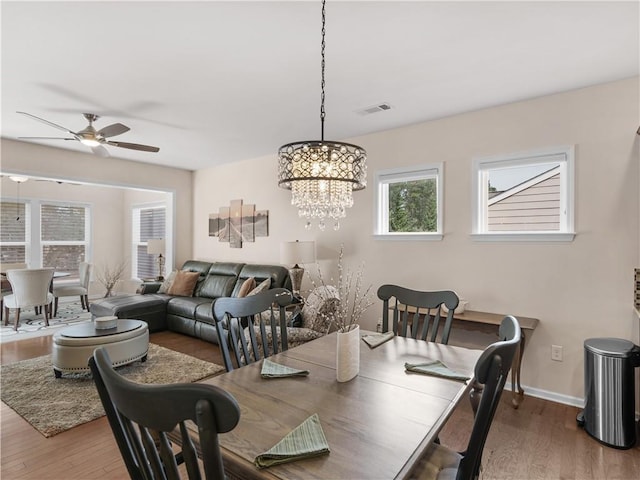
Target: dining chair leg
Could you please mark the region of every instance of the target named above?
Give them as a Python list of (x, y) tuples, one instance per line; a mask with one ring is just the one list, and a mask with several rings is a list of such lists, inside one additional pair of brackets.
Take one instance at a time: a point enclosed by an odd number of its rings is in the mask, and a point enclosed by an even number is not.
[(16, 331), (18, 330), (20, 314), (21, 309), (19, 308), (16, 309), (15, 317), (15, 321), (14, 330)]
[(55, 297), (54, 300), (54, 306), (53, 317), (57, 317), (58, 307), (58, 297)]
[(84, 296), (84, 304), (87, 311), (89, 311), (89, 305), (88, 294), (87, 294), (85, 295)]
[(45, 326), (49, 326), (49, 319), (51, 315), (52, 310), (52, 306), (51, 304), (46, 304), (48, 305), (44, 305), (43, 311), (44, 309)]
[(3, 300), (0, 300), (0, 323), (2, 323), (4, 310), (4, 305)]
[(86, 308), (85, 300), (84, 295), (80, 295), (81, 306), (84, 311)]
[(7, 326), (9, 321), (9, 308), (5, 306), (4, 311), (4, 325)]

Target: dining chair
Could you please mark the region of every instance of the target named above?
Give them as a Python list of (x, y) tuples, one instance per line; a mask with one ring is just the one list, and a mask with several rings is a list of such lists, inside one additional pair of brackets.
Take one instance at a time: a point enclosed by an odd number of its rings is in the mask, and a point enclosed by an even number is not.
[[(185, 470), (188, 479), (200, 479), (204, 469), (204, 478), (208, 480), (225, 478), (222, 458), (218, 441), (218, 434), (232, 431), (238, 423), (240, 416), (240, 407), (233, 396), (219, 387), (195, 383), (189, 384), (150, 385), (130, 382), (113, 369), (107, 350), (100, 346), (89, 360), (89, 364), (97, 390), (116, 441), (131, 479), (137, 480), (166, 479), (178, 479)], [(187, 420), (194, 422), (198, 427), (200, 451), (197, 451), (185, 424)], [(175, 454), (171, 445), (171, 435), (179, 436), (182, 450)], [(198, 460), (198, 454), (202, 464), (202, 469)], [(184, 462), (184, 468), (177, 467)]]
[(292, 295), (290, 291), (284, 288), (274, 288), (259, 293), (255, 295), (243, 297), (222, 297), (215, 300), (212, 307), (219, 344), (227, 372), (269, 356), (288, 349), (286, 314), (285, 307), (292, 303)]
[[(382, 322), (382, 331), (387, 332), (391, 330), (397, 335), (436, 342), (447, 344), (449, 339), (454, 310), (459, 305), (459, 299), (456, 293), (452, 291), (418, 291), (391, 284), (381, 285), (377, 292), (377, 297), (383, 301)], [(447, 310), (440, 334), (439, 332), (443, 313), (442, 305), (446, 306)], [(391, 327), (389, 315), (391, 311)]]
[(0, 322), (2, 322), (4, 313), (4, 296), (10, 295), (12, 293), (11, 286), (9, 282), (6, 278), (6, 271), (12, 269), (27, 269), (27, 263), (1, 263), (0, 266)]
[(58, 301), (59, 297), (72, 296), (80, 296), (81, 305), (83, 310), (89, 310), (89, 304), (88, 297), (89, 285), (92, 267), (91, 263), (84, 262), (79, 263), (79, 281), (75, 283), (71, 283), (56, 285), (53, 286), (54, 306), (53, 317), (57, 316), (58, 306)]
[(40, 307), (44, 306), (44, 312), (45, 324), (49, 327), (49, 318), (51, 315), (51, 305), (53, 301), (53, 296), (49, 290), (54, 271), (51, 267), (41, 269), (29, 269), (9, 270), (6, 272), (7, 278), (11, 285), (12, 293), (3, 298), (5, 314), (5, 326), (9, 321), (9, 314), (11, 310), (15, 310), (15, 320), (14, 329), (17, 330), (19, 323), (21, 309), (32, 307)]
[(486, 440), (510, 369), (521, 338), (521, 331), (520, 326), (516, 318), (512, 316), (507, 316), (502, 320), (499, 330), (500, 341), (494, 343), (486, 348), (476, 363), (474, 373), (475, 381), (484, 386), (479, 406), (474, 419), (466, 450), (459, 453), (439, 443), (433, 443), (421, 459), (411, 478), (420, 480), (445, 479), (468, 480), (479, 478), (482, 455)]

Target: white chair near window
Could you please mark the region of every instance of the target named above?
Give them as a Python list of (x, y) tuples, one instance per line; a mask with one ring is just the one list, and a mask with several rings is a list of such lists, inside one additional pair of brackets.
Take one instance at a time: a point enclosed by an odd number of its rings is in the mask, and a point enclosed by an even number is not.
[(4, 297), (12, 293), (11, 286), (7, 279), (5, 275), (7, 270), (14, 269), (27, 269), (27, 263), (1, 263), (0, 266), (1, 277), (0, 278), (0, 321), (1, 323), (3, 318), (4, 312)]
[(51, 305), (54, 299), (53, 295), (49, 290), (53, 277), (54, 270), (50, 268), (32, 269), (8, 270), (6, 273), (7, 278), (11, 285), (12, 293), (3, 297), (4, 305), (5, 325), (8, 325), (11, 310), (15, 310), (15, 317), (14, 330), (18, 329), (21, 309), (35, 307), (43, 307), (45, 323), (48, 327), (51, 310)]
[(72, 296), (79, 296), (83, 310), (89, 310), (89, 304), (88, 297), (89, 285), (92, 267), (91, 263), (81, 262), (79, 266), (79, 282), (75, 283), (70, 283), (53, 286), (54, 306), (53, 316), (56, 317), (58, 309), (58, 301), (59, 297)]

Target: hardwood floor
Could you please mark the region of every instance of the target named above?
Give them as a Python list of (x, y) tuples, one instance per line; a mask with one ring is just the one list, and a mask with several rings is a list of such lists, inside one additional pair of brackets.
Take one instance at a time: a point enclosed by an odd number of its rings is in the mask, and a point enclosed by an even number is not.
[[(528, 396), (517, 411), (510, 407), (510, 395), (505, 395), (494, 420), (484, 451), (482, 478), (487, 479), (565, 479), (588, 480), (612, 479), (637, 480), (640, 476), (640, 444), (631, 450), (619, 450), (603, 446), (588, 436), (576, 423), (575, 419), (578, 409)], [(0, 410), (1, 421), (0, 426), (0, 475), (3, 480), (123, 479), (128, 477), (105, 417), (77, 427), (47, 439), (2, 402)], [(150, 335), (153, 343), (209, 361), (222, 364), (218, 348), (210, 343), (171, 332), (161, 332)], [(40, 337), (32, 339), (0, 344), (0, 362), (4, 364), (51, 353), (51, 337)], [(468, 402), (462, 402), (440, 435), (441, 443), (459, 450), (464, 448), (472, 419), (472, 414)]]

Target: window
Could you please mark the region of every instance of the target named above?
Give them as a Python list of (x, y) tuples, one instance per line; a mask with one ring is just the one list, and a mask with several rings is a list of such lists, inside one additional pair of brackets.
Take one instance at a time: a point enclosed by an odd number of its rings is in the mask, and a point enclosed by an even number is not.
[(133, 277), (141, 279), (157, 277), (159, 275), (158, 270), (158, 259), (156, 255), (147, 254), (147, 241), (151, 239), (159, 239), (166, 238), (166, 207), (163, 205), (153, 205), (155, 206), (133, 207), (133, 251), (132, 253), (133, 263), (132, 267)]
[(80, 263), (85, 261), (88, 257), (87, 252), (90, 236), (90, 210), (88, 206), (73, 204), (58, 204), (44, 203), (40, 205), (41, 255), (43, 267), (51, 267), (61, 270), (78, 272)]
[(441, 240), (442, 233), (442, 163), (403, 168), (376, 172), (377, 215), (376, 222), (376, 234), (379, 238), (390, 239)]
[(481, 240), (515, 240), (570, 241), (575, 237), (573, 219), (574, 147), (564, 146), (529, 152), (473, 160), (474, 237)]
[(30, 204), (23, 202), (1, 201), (0, 206), (0, 258), (2, 263), (29, 263), (30, 259), (29, 251), (28, 247), (30, 243)]

